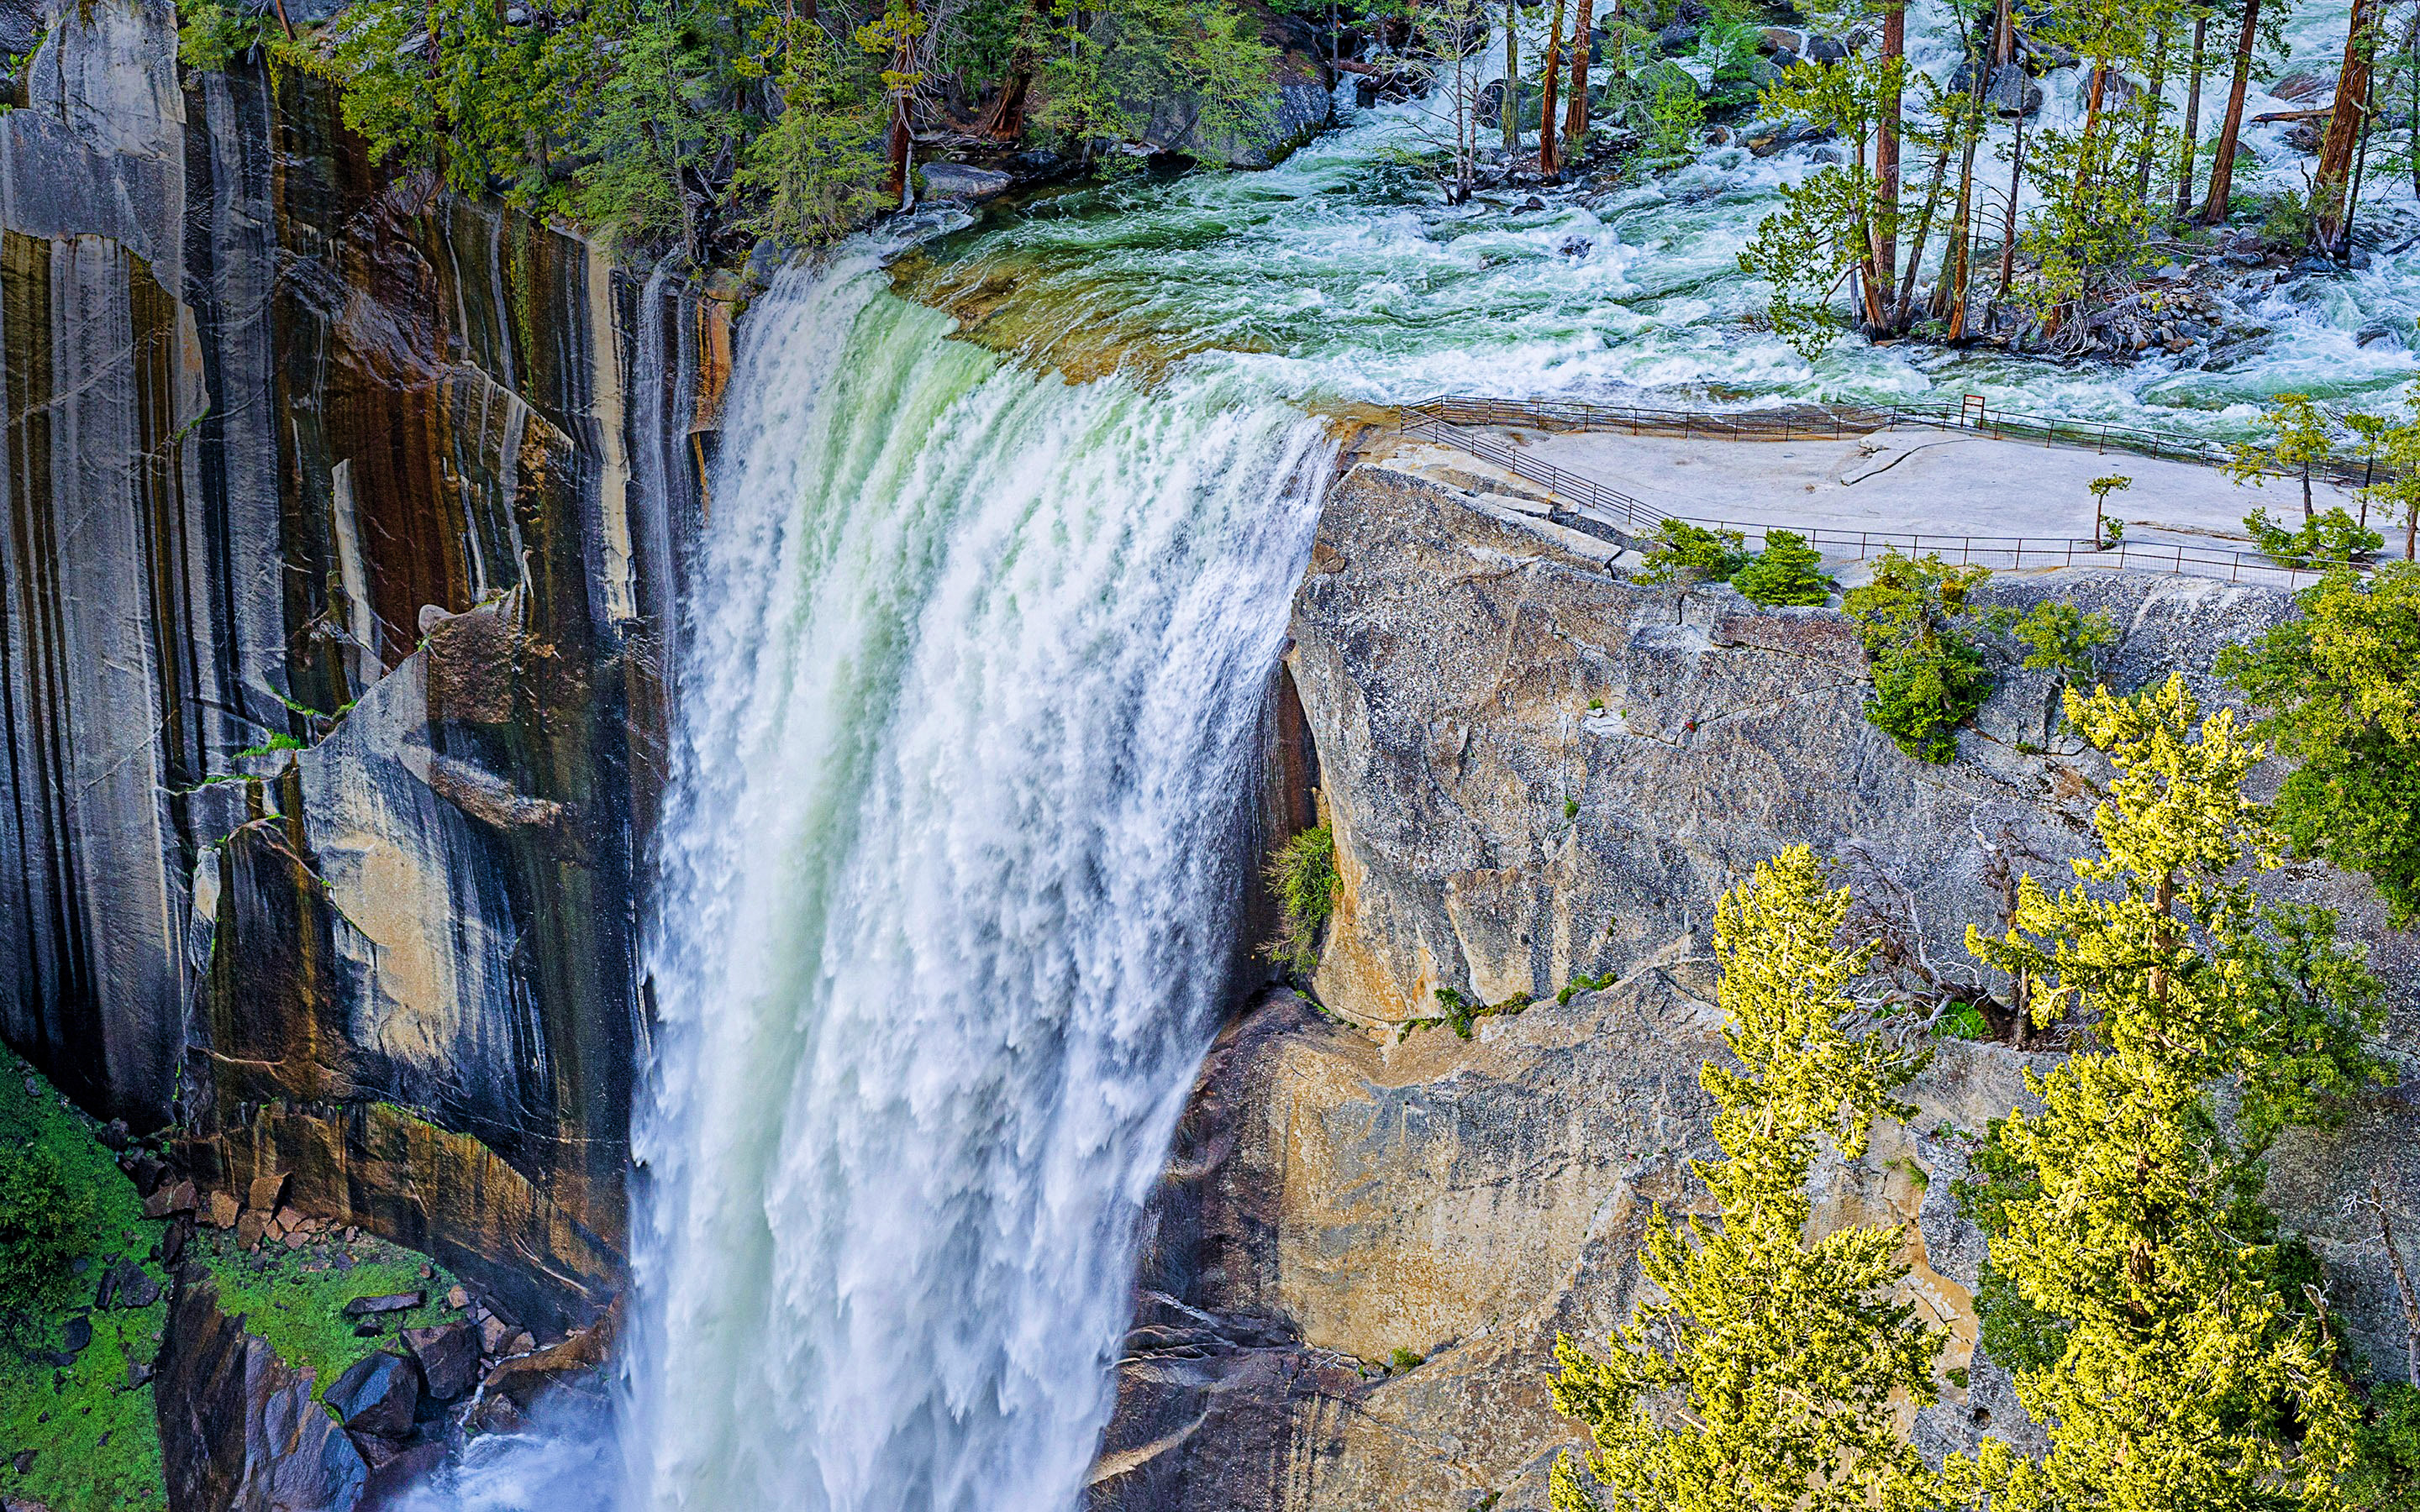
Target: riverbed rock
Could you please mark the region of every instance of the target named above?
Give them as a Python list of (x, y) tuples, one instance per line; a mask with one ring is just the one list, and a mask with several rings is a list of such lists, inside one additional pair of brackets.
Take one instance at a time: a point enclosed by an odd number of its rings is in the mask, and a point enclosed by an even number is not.
[(921, 170), (923, 194), (929, 198), (978, 201), (994, 197), (1007, 191), (1015, 183), (1012, 176), (1002, 171), (952, 162), (926, 163)]

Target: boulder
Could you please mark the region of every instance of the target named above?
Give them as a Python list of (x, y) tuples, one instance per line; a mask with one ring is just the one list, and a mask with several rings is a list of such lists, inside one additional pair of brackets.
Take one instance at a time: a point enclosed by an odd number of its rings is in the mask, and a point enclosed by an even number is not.
[(2286, 75), (2269, 86), (2268, 93), (2281, 100), (2301, 103), (2333, 97), (2337, 82), (2337, 73), (2334, 70), (2303, 70)]
[(201, 1220), (212, 1228), (225, 1229), (236, 1227), (242, 1206), (233, 1195), (225, 1191), (212, 1191), (201, 1212)]
[(1699, 45), (1700, 28), (1692, 22), (1675, 22), (1658, 30), (1653, 40), (1658, 50), (1668, 55), (1680, 55), (1694, 53)]
[(134, 1259), (118, 1259), (104, 1272), (95, 1298), (96, 1310), (113, 1308), (137, 1309), (149, 1306), (159, 1299), (161, 1288)]
[(144, 1199), (143, 1213), (147, 1219), (164, 1219), (177, 1213), (193, 1211), (197, 1205), (197, 1195), (194, 1182), (189, 1180), (180, 1180), (172, 1183), (163, 1183)]
[(952, 162), (932, 162), (920, 169), (925, 198), (969, 201), (979, 201), (997, 196), (1012, 187), (1014, 180), (1009, 174), (997, 170)]
[(342, 1310), (345, 1317), (357, 1319), (371, 1317), (410, 1311), (425, 1304), (426, 1293), (417, 1290), (401, 1293), (358, 1297), (347, 1303)]
[(440, 1401), (451, 1401), (468, 1393), (477, 1381), (481, 1349), (479, 1335), (469, 1323), (459, 1321), (403, 1331), (403, 1341), (419, 1364), (427, 1394)]
[(420, 1369), (412, 1359), (380, 1350), (356, 1362), (327, 1388), (323, 1397), (349, 1431), (400, 1441), (411, 1434), (421, 1394)]
[(2021, 65), (2013, 62), (2002, 66), (1994, 75), (1986, 92), (1985, 104), (2002, 118), (2035, 116), (2041, 107), (2044, 97), (2042, 88)]
[(1803, 54), (1810, 61), (1820, 64), (1835, 64), (1844, 61), (1848, 55), (1848, 50), (1840, 40), (1829, 36), (1809, 36)]
[(274, 1212), (285, 1199), (288, 1178), (283, 1173), (256, 1176), (248, 1184), (245, 1206), (266, 1212)]

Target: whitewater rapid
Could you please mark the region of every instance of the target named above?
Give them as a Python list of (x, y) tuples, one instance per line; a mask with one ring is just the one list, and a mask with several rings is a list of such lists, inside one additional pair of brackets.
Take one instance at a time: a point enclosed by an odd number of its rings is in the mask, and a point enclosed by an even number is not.
[(658, 1024), (633, 1143), (644, 1174), (623, 1448), (628, 1508), (1063, 1511), (1081, 1484), (1111, 1402), (1110, 1365), (1129, 1317), (1134, 1226), (1229, 983), (1233, 908), (1249, 866), (1257, 721), (1332, 455), (1321, 426), (1281, 404), (1182, 379), (1149, 392), (1120, 378), (1078, 386), (1002, 364), (861, 267), (780, 278), (747, 321), (690, 635), (651, 974)]

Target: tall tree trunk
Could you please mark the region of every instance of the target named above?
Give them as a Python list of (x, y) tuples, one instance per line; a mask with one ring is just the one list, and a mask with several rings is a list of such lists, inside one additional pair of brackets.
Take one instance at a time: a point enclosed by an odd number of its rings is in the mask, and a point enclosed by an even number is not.
[(2208, 19), (2207, 11), (2195, 15), (2190, 67), (2190, 86), (2182, 122), (2182, 150), (2181, 168), (2175, 199), (2175, 216), (2180, 222), (2190, 214), (2193, 197), (2194, 170), (2205, 67), (2205, 42)]
[(1540, 121), (1539, 171), (1549, 178), (1559, 175), (1557, 112), (1560, 67), (1559, 45), (1564, 17), (1564, 0), (1557, 0), (1542, 70), (1542, 101)]
[(2314, 239), (2318, 251), (2340, 257), (2347, 244), (2351, 213), (2350, 189), (2352, 160), (2366, 122), (2376, 0), (2352, 0), (2343, 63), (2310, 191), (2315, 215)]
[(2217, 225), (2226, 219), (2232, 175), (2250, 70), (2254, 58), (2260, 0), (2244, 0), (2244, 16), (2235, 57), (2228, 104), (2218, 144), (2214, 152), (2210, 188), (2201, 219), (2205, 224)]
[(1567, 104), (1563, 130), (1565, 155), (1575, 161), (1585, 159), (1589, 111), (1588, 90), (1593, 0), (1578, 0), (1573, 35), (1570, 85), (1571, 95)]
[(2145, 115), (2136, 167), (2135, 197), (2145, 205), (2149, 214), (2149, 186), (2160, 117), (2164, 111), (2164, 71), (2168, 47), (2168, 32), (2164, 23), (2157, 34), (2148, 84), (2142, 105)]
[[(2376, 69), (2372, 66), (2362, 101), (2362, 114), (2352, 175), (2347, 199), (2346, 223), (2342, 239), (2345, 257), (2350, 260), (2351, 237), (2366, 169), (2367, 144), (2376, 116)], [(2384, 28), (2382, 12), (2374, 30), (2381, 35)]]
[(2021, 114), (2016, 119), (2011, 160), (2011, 175), (2008, 193), (1996, 299), (2006, 300), (2011, 285), (2017, 238), (2018, 201), (2021, 185), (2024, 137), (2024, 121)]
[(1518, 151), (1519, 122), (1517, 105), (1518, 85), (1518, 42), (1515, 0), (1505, 0), (1505, 66), (1503, 77), (1504, 89), (1499, 110), (1500, 122), (1507, 163)]
[(1874, 247), (1873, 281), (1885, 301), (1897, 276), (1899, 205), (1900, 187), (1901, 85), (1897, 73), (1905, 54), (1905, 8), (1903, 0), (1885, 0), (1878, 58), (1885, 71), (1877, 100), (1878, 119), (1875, 156), (1875, 191), (1878, 217)]
[(1893, 332), (1905, 330), (1912, 316), (1915, 287), (1923, 261), (1931, 225), (1944, 187), (1950, 150), (1950, 140), (1945, 137), (1935, 158), (1925, 200), (1913, 236), (1908, 244), (1908, 255), (1891, 323)]

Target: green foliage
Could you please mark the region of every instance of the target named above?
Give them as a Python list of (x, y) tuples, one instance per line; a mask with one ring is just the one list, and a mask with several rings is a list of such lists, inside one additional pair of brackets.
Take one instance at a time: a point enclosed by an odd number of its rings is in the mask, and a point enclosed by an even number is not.
[(1971, 613), (1966, 595), (1990, 575), (1987, 568), (1947, 566), (1934, 554), (1912, 560), (1893, 550), (1876, 561), (1871, 582), (1844, 595), (1843, 609), (1860, 623), (1862, 639), (1872, 667), (1876, 692), (1864, 707), (1868, 718), (1911, 758), (1944, 764), (1956, 757), (1955, 729), (1979, 707), (1994, 684), (1981, 654), (1962, 625)]
[(1930, 1504), (1924, 1463), (1897, 1432), (1898, 1405), (1931, 1402), (1942, 1334), (1887, 1293), (1904, 1275), (1898, 1227), (1849, 1227), (1810, 1242), (1807, 1179), (1824, 1141), (1852, 1161), (1862, 1156), (1872, 1119), (1913, 1115), (1896, 1095), (1922, 1063), (1883, 1032), (1865, 1032), (1848, 987), (1868, 966), (1874, 947), (1836, 948), (1852, 902), (1847, 888), (1826, 892), (1823, 867), (1803, 845), (1775, 857), (1720, 901), (1714, 925), (1726, 1041), (1740, 1070), (1707, 1062), (1699, 1079), (1718, 1106), (1714, 1132), (1724, 1159), (1696, 1165), (1721, 1219), (1651, 1224), (1640, 1262), (1652, 1286), (1601, 1361), (1559, 1336), (1555, 1406), (1587, 1425), (1595, 1449), (1584, 1458), (1592, 1490), (1568, 1455), (1554, 1465), (1549, 1492), (1557, 1512), (1610, 1506), (1657, 1512), (1727, 1512), (1745, 1506), (1819, 1512), (1912, 1512)]
[(2354, 1471), (2348, 1476), (2345, 1488), (2350, 1504), (2362, 1512), (2420, 1512), (2420, 1388), (2398, 1384), (2381, 1387), (2375, 1393), (2368, 1418), (2357, 1434), (2358, 1453)]
[(2265, 439), (2256, 443), (2234, 443), (2225, 469), (2235, 483), (2264, 486), (2271, 475), (2280, 474), (2300, 479), (2305, 516), (2312, 510), (2311, 477), (2313, 470), (2332, 456), (2335, 444), (2332, 418), (2309, 396), (2296, 392), (2277, 394), (2260, 417), (2259, 424)]
[(1295, 834), (1278, 848), (1264, 874), (1280, 906), (1280, 935), (1264, 949), (1266, 958), (1299, 974), (1310, 974), (1318, 964), (1318, 933), (1331, 916), (1342, 885), (1336, 862), (1332, 825), (1325, 824)]
[(1193, 103), (1198, 135), (1210, 142), (1227, 140), (1265, 125), (1275, 108), (1275, 51), (1261, 39), (1256, 26), (1228, 0), (1112, 0), (1092, 8), (1054, 0), (1052, 51), (1040, 77), (1047, 101), (1037, 119), (1067, 142), (1090, 151), (1099, 141), (1134, 136), (1145, 123), (1132, 116), (1129, 102), (1183, 99)]
[[(2261, 903), (2243, 872), (2275, 864), (2280, 841), (2241, 789), (2265, 750), (2238, 737), (2231, 710), (2203, 719), (2180, 676), (2135, 699), (2067, 692), (2068, 719), (2109, 756), (2118, 774), (2093, 817), (2101, 852), (2071, 863), (2080, 885), (2055, 896), (2024, 874), (2005, 938), (1969, 932), (1970, 949), (2012, 979), (2037, 1024), (2077, 1023), (2083, 1047), (2049, 1073), (2027, 1075), (2040, 1111), (2013, 1113), (1996, 1127), (1962, 1201), (1991, 1235), (1990, 1265), (2008, 1289), (1992, 1300), (1985, 1323), (2019, 1361), (2018, 1395), (2035, 1419), (2053, 1425), (2050, 1456), (2036, 1463), (1992, 1441), (1944, 1467), (1954, 1502), (2009, 1509), (2333, 1506), (2335, 1479), (2350, 1467), (2355, 1417), (2326, 1322), (2307, 1299), (2316, 1266), (2259, 1202), (2267, 1146), (2288, 1124), (2329, 1125), (2354, 1090), (2387, 1079), (2362, 1039), (2381, 1023), (2379, 983), (2335, 938), (2333, 915)], [(2225, 1076), (2241, 1091), (2236, 1118), (2219, 1119), (2210, 1088)]]
[(2009, 609), (1994, 610), (1989, 620), (1993, 628), (2011, 635), (2028, 649), (2021, 664), (2025, 670), (2056, 671), (2064, 680), (2086, 684), (2099, 676), (2099, 650), (2118, 640), (2117, 625), (2105, 611), (2083, 612), (2066, 600), (2043, 599), (2020, 617)]
[(1787, 530), (1772, 529), (1766, 532), (1763, 548), (1731, 575), (1732, 585), (1752, 601), (1766, 606), (1816, 606), (1827, 602), (1834, 584), (1821, 570), (1822, 555), (1808, 545), (1805, 536)]
[(1939, 1017), (1932, 1027), (1937, 1037), (1970, 1041), (1985, 1040), (1992, 1037), (1991, 1026), (1979, 1009), (1971, 1004), (1960, 1004)]
[(1870, 176), (1860, 166), (1828, 166), (1798, 183), (1779, 186), (1783, 208), (1764, 217), (1738, 261), (1743, 271), (1773, 286), (1767, 314), (1775, 331), (1810, 363), (1829, 346), (1843, 325), (1837, 306), (1842, 290), (1866, 255), (1868, 225), (1874, 190)]
[(1388, 1363), (1390, 1369), (1397, 1373), (1407, 1372), (1424, 1363), (1424, 1356), (1406, 1348), (1399, 1347), (1390, 1352)]
[(88, 1237), (94, 1207), (90, 1193), (72, 1183), (56, 1153), (37, 1139), (23, 1143), (0, 1145), (0, 1318), (22, 1342), (40, 1324), (43, 1313), (61, 1304), (74, 1285), (70, 1267)]
[(2299, 853), (2367, 873), (2399, 929), (2420, 918), (2420, 566), (2389, 563), (2368, 579), (2339, 570), (2297, 596), (2302, 614), (2274, 625), (2257, 641), (2222, 651), (2217, 670), (2266, 714), (2257, 729), (2299, 764), (2279, 788), (2273, 816)]
[(1750, 558), (1745, 548), (1745, 533), (1736, 530), (1702, 528), (1676, 518), (1666, 518), (1655, 535), (1645, 541), (1645, 564), (1637, 574), (1639, 580), (1651, 583), (1709, 581), (1728, 581)]
[(2282, 565), (2307, 571), (2319, 566), (2348, 564), (2374, 554), (2383, 547), (2382, 537), (2361, 527), (2340, 505), (2313, 517), (2296, 531), (2289, 531), (2272, 519), (2265, 509), (2257, 509), (2243, 519), (2260, 552)]
[(1648, 95), (1646, 141), (1651, 163), (1659, 167), (1691, 161), (1703, 145), (1704, 108), (1696, 80), (1673, 63), (1664, 60), (1641, 78), (1641, 87), (1652, 92)]
[(235, 754), (239, 757), (260, 757), (279, 751), (299, 750), (305, 748), (304, 743), (296, 737), (282, 732), (271, 733), (263, 743), (238, 750)]
[(32, 1450), (30, 1468), (22, 1473), (0, 1467), (0, 1482), (11, 1501), (32, 1501), (55, 1512), (158, 1512), (165, 1504), (152, 1388), (127, 1389), (129, 1362), (152, 1360), (168, 1304), (90, 1312), (91, 1342), (64, 1367), (52, 1363), (69, 1316), (90, 1305), (105, 1262), (132, 1260), (156, 1283), (166, 1278), (143, 1257), (154, 1227), (141, 1220), (141, 1199), (85, 1119), (22, 1061), (0, 1052), (0, 1164), (8, 1190), (12, 1316), (9, 1338), (0, 1348), (0, 1444), (10, 1454)]
[(798, 25), (782, 53), (778, 80), (784, 106), (777, 119), (747, 146), (737, 181), (742, 196), (763, 206), (754, 225), (759, 232), (811, 242), (836, 236), (885, 203), (878, 187), (885, 164), (874, 147), (879, 129), (857, 61), (831, 43), (819, 27)]
[(2316, 218), (2312, 208), (2301, 192), (2288, 188), (2268, 202), (2261, 211), (2261, 220), (2257, 234), (2263, 250), (2277, 253), (2298, 253), (2309, 247), (2316, 230)]
[[(182, 54), (192, 68), (225, 68), (256, 48), (338, 83), (343, 117), (377, 159), (450, 187), (651, 244), (677, 243), (702, 261), (721, 236), (745, 230), (814, 239), (838, 234), (881, 205), (879, 139), (898, 113), (921, 130), (928, 100), (945, 88), (976, 97), (1013, 75), (1036, 78), (1040, 123), (1073, 141), (1126, 137), (1140, 129), (1125, 101), (1184, 100), (1212, 143), (1264, 127), (1275, 108), (1274, 51), (1261, 37), (1257, 16), (1230, 0), (1115, 0), (1098, 7), (992, 0), (956, 8), (890, 0), (867, 17), (807, 19), (761, 0), (603, 0), (508, 23), (511, 0), (356, 0), (338, 25), (294, 40), (239, 0), (182, 0)], [(947, 82), (929, 77), (936, 57), (959, 70)]]
[(1848, 164), (1830, 166), (1781, 191), (1782, 208), (1764, 218), (1738, 261), (1743, 271), (1767, 282), (1773, 288), (1768, 313), (1775, 330), (1811, 363), (1828, 345), (1842, 324), (1836, 303), (1854, 274), (1867, 264), (1876, 225), (1897, 216), (1897, 206), (1883, 204), (1880, 184), (1866, 165), (1885, 99), (1900, 93), (1907, 77), (1903, 59), (1879, 60), (1854, 55), (1838, 63), (1795, 63), (1763, 90), (1756, 111), (1761, 118), (1800, 121), (1834, 132), (1854, 145), (1854, 157)]

